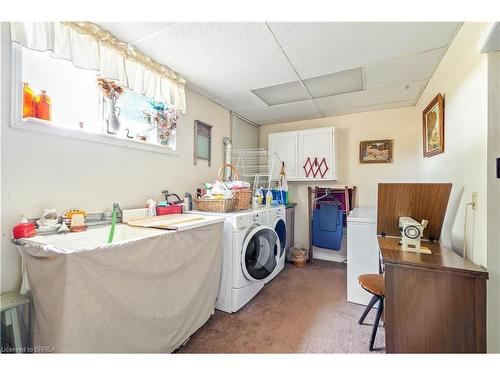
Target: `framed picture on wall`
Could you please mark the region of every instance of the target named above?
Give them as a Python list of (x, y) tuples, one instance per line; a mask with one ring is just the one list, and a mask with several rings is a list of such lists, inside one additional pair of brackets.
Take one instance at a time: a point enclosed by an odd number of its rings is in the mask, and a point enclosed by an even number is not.
[(360, 163), (368, 164), (377, 163), (391, 163), (393, 158), (393, 140), (371, 140), (367, 141), (360, 141), (359, 157)]
[(422, 115), (423, 127), (423, 153), (424, 157), (430, 157), (444, 152), (444, 106), (443, 97), (439, 92), (424, 110)]

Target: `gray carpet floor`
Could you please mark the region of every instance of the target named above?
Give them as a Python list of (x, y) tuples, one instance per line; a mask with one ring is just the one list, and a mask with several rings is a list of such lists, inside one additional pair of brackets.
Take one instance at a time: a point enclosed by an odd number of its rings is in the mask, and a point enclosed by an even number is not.
[[(344, 264), (315, 260), (313, 264), (308, 264), (303, 268), (298, 268), (288, 263), (283, 271), (238, 312), (231, 314), (227, 314), (217, 310), (207, 323), (196, 332), (185, 345), (179, 349), (178, 353), (368, 353), (368, 345), (375, 315), (375, 308), (369, 313), (363, 325), (356, 323), (364, 310), (364, 306), (346, 302), (346, 268)], [(373, 353), (383, 353), (385, 338), (382, 323), (378, 330)]]

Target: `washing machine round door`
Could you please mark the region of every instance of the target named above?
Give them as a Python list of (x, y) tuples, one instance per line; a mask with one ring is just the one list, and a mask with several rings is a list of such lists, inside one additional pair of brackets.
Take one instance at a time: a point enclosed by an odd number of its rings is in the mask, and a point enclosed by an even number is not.
[(262, 281), (269, 277), (277, 266), (277, 259), (279, 251), (279, 240), (277, 234), (271, 228), (264, 226), (256, 226), (249, 231), (243, 244), (241, 261), (243, 273), (249, 280)]
[(276, 233), (279, 239), (279, 245), (280, 243), (279, 252), (279, 257), (280, 259), (284, 255), (286, 243), (286, 226), (285, 222), (282, 218), (278, 218), (280, 219), (277, 219), (274, 226), (274, 230)]

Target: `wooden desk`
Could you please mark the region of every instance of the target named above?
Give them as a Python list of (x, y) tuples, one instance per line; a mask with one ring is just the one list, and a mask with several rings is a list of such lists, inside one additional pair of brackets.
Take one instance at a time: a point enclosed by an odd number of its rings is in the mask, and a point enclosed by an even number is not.
[(423, 246), (428, 247), (433, 254), (424, 254), (401, 251), (398, 238), (378, 237), (381, 256), (385, 269), (385, 309), (386, 353), (486, 353), (486, 281), (489, 275), (485, 270), (437, 243), (423, 242)]

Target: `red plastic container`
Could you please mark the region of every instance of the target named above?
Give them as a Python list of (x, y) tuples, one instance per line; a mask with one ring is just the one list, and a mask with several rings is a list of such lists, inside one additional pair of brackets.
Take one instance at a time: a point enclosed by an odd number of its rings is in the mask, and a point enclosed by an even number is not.
[(158, 206), (156, 210), (158, 216), (159, 215), (164, 215), (173, 214), (182, 213), (182, 209), (181, 205), (173, 205), (169, 206)]
[(34, 224), (30, 223), (21, 223), (16, 225), (13, 229), (13, 238), (16, 239), (30, 237), (32, 237), (36, 235), (36, 229)]

